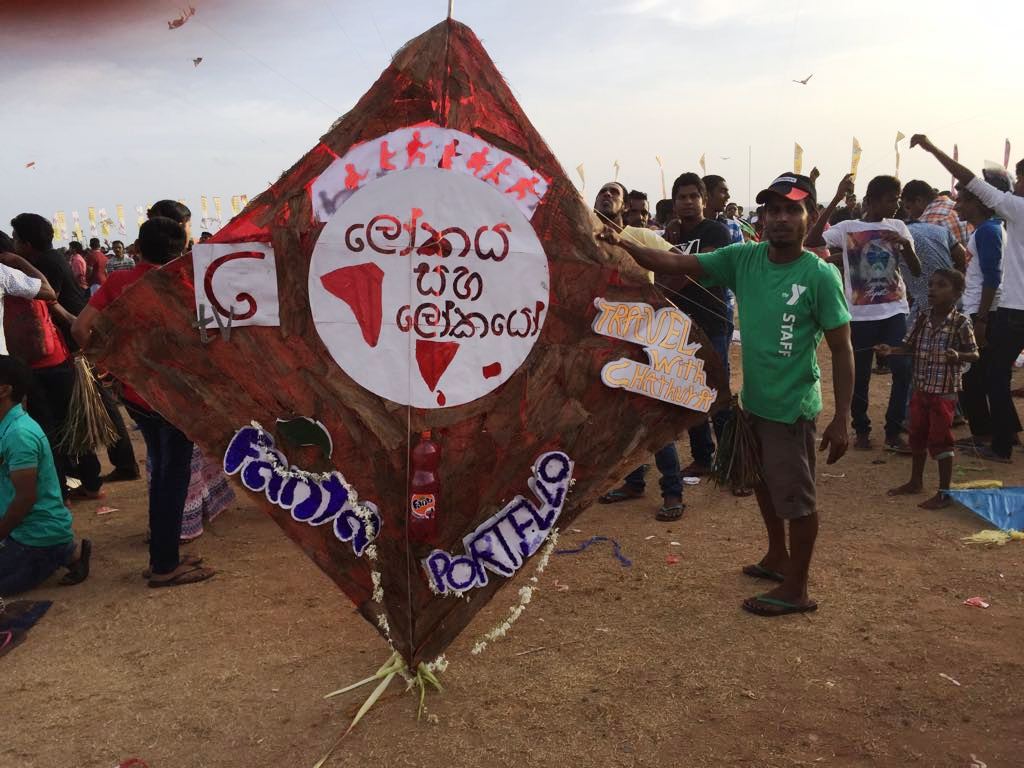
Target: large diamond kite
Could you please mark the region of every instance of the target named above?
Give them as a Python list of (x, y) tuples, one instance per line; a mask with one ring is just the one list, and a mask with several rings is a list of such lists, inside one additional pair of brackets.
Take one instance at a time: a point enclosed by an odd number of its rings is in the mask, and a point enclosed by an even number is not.
[[(98, 363), (129, 383), (235, 476), (413, 667), (438, 655), (557, 527), (567, 523), (646, 452), (662, 446), (729, 398), (720, 362), (686, 317), (671, 307), (624, 254), (595, 242), (593, 216), (524, 114), (473, 32), (448, 20), (405, 45), (378, 81), (311, 151), (204, 246), (142, 280), (100, 317)], [(418, 488), (411, 456), (425, 430), (440, 453), (438, 481)], [(411, 516), (435, 512), (435, 528), (409, 526)]]

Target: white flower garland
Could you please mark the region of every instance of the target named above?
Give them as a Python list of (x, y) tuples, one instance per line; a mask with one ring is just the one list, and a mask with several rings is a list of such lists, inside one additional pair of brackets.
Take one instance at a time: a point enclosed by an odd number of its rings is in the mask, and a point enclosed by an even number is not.
[(553, 529), (550, 534), (547, 542), (539, 560), (534, 574), (530, 579), (531, 585), (525, 586), (519, 589), (519, 602), (509, 608), (508, 616), (476, 642), (471, 650), (471, 655), (478, 655), (486, 649), (489, 643), (504, 637), (522, 614), (527, 606), (531, 601), (540, 576), (547, 567), (550, 557), (557, 544), (558, 536), (558, 529)]

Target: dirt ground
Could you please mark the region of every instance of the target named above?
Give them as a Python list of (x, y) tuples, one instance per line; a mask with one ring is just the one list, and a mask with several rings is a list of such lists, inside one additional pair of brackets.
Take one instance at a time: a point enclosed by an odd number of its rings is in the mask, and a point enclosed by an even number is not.
[[(633, 566), (620, 566), (605, 543), (578, 555), (553, 557), (534, 600), (509, 636), (476, 657), (468, 653), (475, 639), (496, 624), (516, 596), (513, 587), (504, 589), (450, 649), (445, 693), (429, 697), (429, 718), (416, 722), (416, 701), (396, 684), (339, 749), (329, 766), (527, 766), (979, 766), (998, 768), (1024, 765), (1024, 543), (988, 548), (966, 545), (960, 539), (987, 526), (963, 507), (925, 513), (914, 500), (886, 498), (885, 490), (908, 479), (909, 459), (876, 451), (850, 454), (834, 467), (819, 466), (820, 539), (812, 572), (812, 594), (821, 604), (817, 614), (766, 619), (743, 613), (739, 602), (765, 587), (738, 572), (762, 554), (763, 534), (753, 498), (737, 500), (705, 483), (687, 490), (687, 513), (678, 524), (656, 523), (657, 483), (653, 466), (646, 500), (589, 509), (562, 533), (563, 548), (599, 534), (617, 539)], [(31, 596), (56, 601), (22, 646), (0, 660), (0, 766), (7, 768), (109, 768), (136, 756), (153, 768), (311, 767), (346, 726), (368, 689), (325, 702), (321, 695), (372, 673), (387, 657), (387, 647), (344, 597), (265, 516), (244, 502), (225, 513), (189, 551), (201, 552), (220, 573), (210, 582), (169, 590), (149, 590), (138, 573), (146, 566), (144, 482), (113, 485), (105, 502), (119, 511), (98, 517), (93, 502), (75, 506), (76, 530), (95, 541), (93, 575), (83, 586), (62, 589), (48, 585)], [(997, 479), (1024, 485), (1024, 453), (1010, 467), (959, 458), (956, 479)], [(879, 424), (889, 383), (885, 376), (873, 380), (871, 413)], [(992, 603), (988, 611), (961, 604), (977, 594)], [(830, 417), (829, 364), (822, 360)], [(680, 441), (682, 460), (690, 460), (686, 439)], [(934, 463), (925, 479), (935, 484)]]

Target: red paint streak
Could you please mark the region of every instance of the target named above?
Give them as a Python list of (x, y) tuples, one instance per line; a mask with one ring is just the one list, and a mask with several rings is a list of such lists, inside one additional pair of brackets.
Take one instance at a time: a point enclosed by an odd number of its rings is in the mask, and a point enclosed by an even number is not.
[(359, 174), (357, 170), (353, 164), (346, 164), (346, 170), (347, 174), (344, 182), (346, 189), (353, 190), (358, 189), (360, 182), (367, 178), (369, 171)]
[(358, 323), (364, 339), (370, 347), (375, 347), (378, 342), (382, 325), (382, 282), (384, 273), (374, 262), (338, 269), (321, 276), (321, 282), (326, 290), (348, 304)]
[(500, 375), (502, 371), (502, 367), (500, 362), (495, 362), (482, 368), (482, 375), (487, 379), (496, 377)]
[(234, 320), (244, 320), (253, 317), (257, 310), (257, 302), (251, 294), (243, 292), (236, 295), (235, 301), (248, 303), (248, 309), (240, 314), (232, 313), (229, 308), (224, 307), (214, 294), (213, 283), (214, 275), (219, 268), (228, 262), (240, 259), (254, 259), (261, 260), (265, 258), (266, 254), (254, 251), (240, 251), (226, 254), (214, 260), (207, 269), (204, 278), (204, 291), (207, 298), (218, 313), (225, 317), (229, 317)]
[(416, 339), (415, 354), (421, 376), (431, 391), (435, 390), (440, 379), (453, 360), (460, 346), (459, 342), (439, 342)]

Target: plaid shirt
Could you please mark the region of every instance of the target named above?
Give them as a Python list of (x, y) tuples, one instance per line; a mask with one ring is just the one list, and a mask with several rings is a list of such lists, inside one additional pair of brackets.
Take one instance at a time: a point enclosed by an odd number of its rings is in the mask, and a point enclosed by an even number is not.
[(108, 275), (116, 271), (133, 269), (136, 265), (134, 261), (130, 257), (126, 255), (122, 258), (118, 258), (112, 255), (108, 258), (106, 266), (106, 272)]
[(961, 353), (972, 353), (978, 350), (970, 319), (955, 308), (937, 324), (933, 324), (932, 313), (926, 310), (921, 312), (904, 341), (904, 345), (912, 352), (912, 377), (914, 387), (923, 392), (933, 394), (957, 394), (961, 389), (962, 363), (952, 364), (947, 361), (945, 355), (951, 348)]
[(960, 220), (955, 210), (955, 203), (952, 199), (942, 196), (937, 196), (926, 208), (919, 220), (925, 223), (940, 225), (948, 229), (962, 246), (966, 248), (973, 228), (967, 222)]

